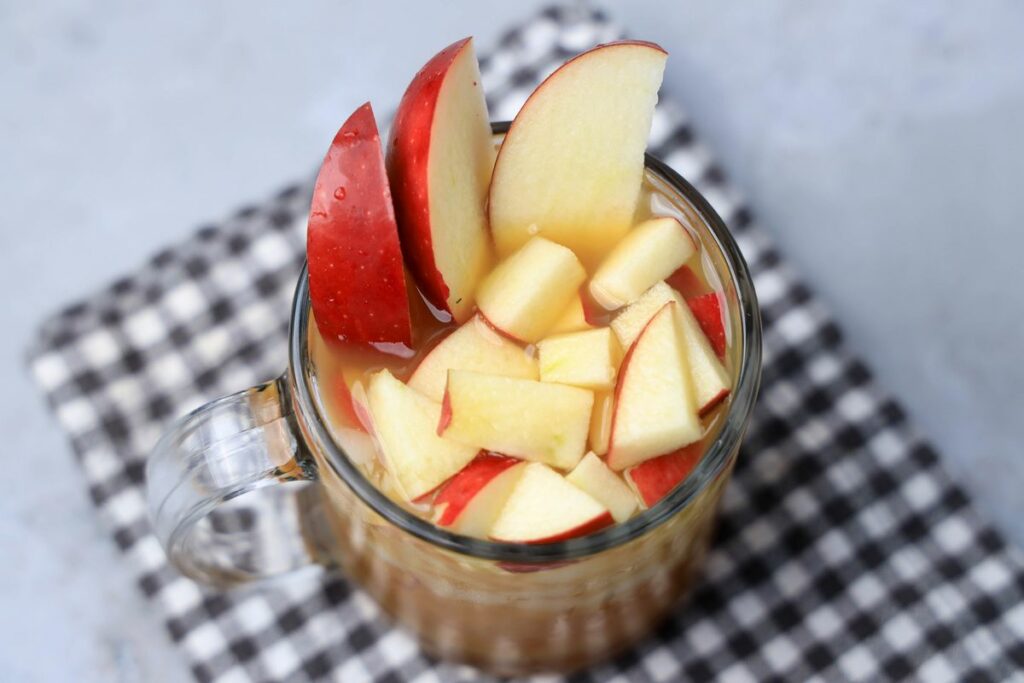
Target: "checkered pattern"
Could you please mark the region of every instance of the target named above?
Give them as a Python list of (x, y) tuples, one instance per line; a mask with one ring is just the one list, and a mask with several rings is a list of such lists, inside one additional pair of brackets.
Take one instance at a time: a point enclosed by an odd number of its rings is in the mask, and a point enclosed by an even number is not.
[[(697, 185), (733, 229), (753, 272), (766, 323), (763, 392), (722, 511), (722, 517), (703, 583), (690, 602), (639, 648), (573, 681), (770, 680), (1024, 680), (1024, 558), (985, 523), (893, 400), (879, 391), (866, 367), (842, 348), (841, 332), (822, 305), (785, 264), (766, 233), (756, 227), (677, 107), (663, 100), (654, 124), (651, 150)], [(199, 681), (441, 681), (477, 679), (475, 671), (428, 660), (408, 635), (387, 626), (371, 599), (341, 578), (321, 575), (229, 594), (210, 592), (173, 572), (147, 523), (142, 484), (144, 458), (169, 420), (212, 398), (272, 377), (284, 366), (289, 300), (301, 262), (309, 184), (302, 184), (199, 233), (186, 243), (161, 253), (140, 270), (44, 324), (31, 361), (34, 373), (81, 462), (93, 501)], [(569, 55), (620, 34), (603, 16), (576, 7), (545, 12), (504, 37), (482, 66), (494, 118), (511, 118), (536, 83)]]

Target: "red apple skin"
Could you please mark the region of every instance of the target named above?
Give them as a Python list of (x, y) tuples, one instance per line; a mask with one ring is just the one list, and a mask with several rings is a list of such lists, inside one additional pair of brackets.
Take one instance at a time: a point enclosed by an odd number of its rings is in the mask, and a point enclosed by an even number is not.
[(410, 268), (424, 295), (433, 306), (448, 313), (452, 312), (448, 304), (449, 289), (435, 263), (429, 208), (429, 155), (433, 120), (439, 94), (447, 72), (462, 50), (466, 48), (472, 39), (467, 37), (446, 47), (429, 60), (415, 76), (403, 96), (393, 122), (387, 148), (387, 167), (394, 186), (394, 202), (402, 235), (402, 243)]
[(722, 312), (719, 295), (713, 291), (685, 300), (689, 306), (702, 330), (707, 337), (713, 349), (720, 359), (724, 359), (726, 347), (726, 340)]
[[(609, 511), (607, 511), (584, 523), (572, 528), (556, 534), (546, 537), (514, 542), (519, 544), (534, 545), (552, 543), (590, 534), (605, 528), (614, 524), (614, 519)], [(511, 542), (492, 537), (492, 540), (500, 542)]]
[(377, 343), (396, 343), (412, 347), (411, 321), (401, 250), (378, 131), (370, 104), (366, 103), (354, 112), (338, 131), (324, 159), (314, 189), (308, 225), (307, 252), (311, 305), (321, 336), (328, 342), (367, 346)]
[(499, 474), (522, 461), (516, 458), (486, 452), (479, 455), (450, 480), (441, 487), (434, 501), (435, 506), (446, 502), (447, 506), (437, 522), (438, 526), (449, 526), (453, 524), (466, 506), (480, 490)]
[(699, 441), (676, 451), (647, 460), (629, 469), (628, 474), (646, 507), (650, 508), (663, 498), (688, 476), (700, 460), (704, 451), (704, 443)]
[(696, 275), (689, 266), (683, 265), (667, 278), (666, 282), (674, 289), (685, 298), (694, 297), (706, 293), (708, 290), (704, 283)]

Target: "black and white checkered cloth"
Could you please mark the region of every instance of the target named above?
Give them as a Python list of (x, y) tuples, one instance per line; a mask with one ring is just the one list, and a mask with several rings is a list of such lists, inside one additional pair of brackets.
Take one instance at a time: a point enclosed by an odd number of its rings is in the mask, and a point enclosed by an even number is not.
[[(765, 322), (765, 370), (761, 398), (727, 495), (705, 579), (688, 605), (636, 650), (574, 678), (580, 681), (769, 680), (1024, 680), (1024, 558), (982, 519), (930, 447), (913, 430), (899, 406), (877, 388), (868, 369), (843, 348), (840, 331), (821, 304), (789, 269), (765, 232), (755, 226), (677, 107), (664, 97), (653, 128), (651, 150), (696, 185), (731, 226), (754, 274)], [(31, 367), (81, 462), (93, 501), (199, 681), (440, 681), (476, 679), (477, 671), (424, 658), (409, 635), (386, 624), (372, 600), (344, 579), (328, 575), (226, 594), (206, 590), (174, 572), (148, 526), (143, 495), (144, 459), (168, 421), (210, 399), (276, 376), (286, 363), (285, 339), (291, 295), (303, 257), (308, 183), (205, 229), (185, 243), (162, 252), (135, 273), (43, 324)], [(507, 35), (481, 65), (494, 119), (511, 118), (537, 82), (571, 54), (619, 36), (619, 30), (601, 15), (577, 7), (547, 11)]]

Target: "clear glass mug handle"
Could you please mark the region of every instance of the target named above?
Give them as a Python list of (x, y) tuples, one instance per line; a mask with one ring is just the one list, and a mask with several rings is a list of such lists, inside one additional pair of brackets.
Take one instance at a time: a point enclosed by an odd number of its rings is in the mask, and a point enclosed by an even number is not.
[(283, 574), (318, 562), (316, 535), (312, 530), (320, 504), (314, 485), (317, 475), (291, 411), (286, 375), (276, 380), (225, 397), (206, 404), (171, 426), (156, 446), (147, 463), (147, 500), (154, 529), (170, 560), (185, 575), (205, 583), (225, 587)]

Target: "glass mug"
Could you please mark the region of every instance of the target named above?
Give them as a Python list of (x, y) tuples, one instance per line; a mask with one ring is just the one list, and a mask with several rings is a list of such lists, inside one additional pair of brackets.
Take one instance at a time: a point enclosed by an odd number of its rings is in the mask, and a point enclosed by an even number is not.
[[(646, 635), (675, 608), (694, 583), (710, 542), (717, 506), (732, 469), (757, 394), (761, 361), (760, 315), (749, 272), (735, 241), (707, 201), (688, 183), (658, 159), (646, 155), (646, 180), (700, 231), (704, 249), (721, 278), (738, 367), (733, 394), (720, 431), (686, 481), (654, 506), (625, 522), (587, 536), (544, 545), (514, 545), (456, 535), (400, 508), (370, 483), (330, 436), (307, 346), (310, 315), (306, 272), (299, 277), (291, 314), (288, 369), (279, 379), (206, 404), (171, 427), (151, 455), (147, 468), (148, 501), (155, 532), (173, 564), (189, 578), (225, 588), (316, 564), (336, 567), (371, 595), (396, 622), (413, 632), (426, 652), (508, 675), (545, 671), (570, 671), (610, 657)], [(505, 133), (508, 123), (497, 123), (495, 134)]]

